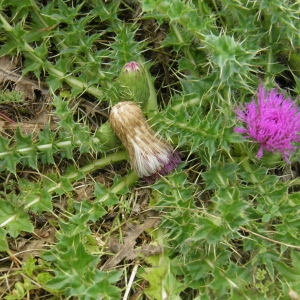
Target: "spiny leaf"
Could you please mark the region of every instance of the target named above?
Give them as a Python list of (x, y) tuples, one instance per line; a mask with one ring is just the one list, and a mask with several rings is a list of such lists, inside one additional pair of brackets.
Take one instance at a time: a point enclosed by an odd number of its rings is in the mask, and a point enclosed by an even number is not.
[(47, 123), (42, 131), (40, 131), (38, 135), (39, 139), (39, 141), (36, 145), (41, 147), (44, 145), (51, 144), (46, 149), (46, 146), (40, 155), (40, 158), (43, 164), (54, 164), (53, 155), (58, 149), (57, 148), (54, 143), (56, 134), (50, 130), (50, 125)]
[(145, 291), (148, 296), (158, 300), (162, 300), (166, 297), (176, 300), (182, 299), (179, 296), (180, 292), (184, 290), (184, 287), (176, 278), (171, 272), (170, 267), (170, 261), (166, 258), (160, 257), (158, 264), (151, 267), (145, 269), (145, 273), (141, 274), (142, 277), (148, 281), (150, 286), (145, 289)]
[(220, 187), (224, 187), (228, 186), (228, 180), (234, 180), (236, 177), (235, 173), (238, 169), (238, 165), (234, 164), (226, 164), (224, 165), (219, 164), (212, 166), (210, 170), (203, 173), (202, 175), (207, 185), (206, 189), (210, 189)]
[(1, 227), (5, 227), (7, 231), (11, 237), (15, 238), (19, 235), (21, 231), (29, 232), (33, 232), (34, 228), (32, 223), (30, 221), (29, 216), (25, 211), (21, 210), (17, 207), (6, 201), (0, 199), (0, 225)]
[(92, 0), (94, 9), (93, 7), (92, 13), (99, 17), (103, 23), (105, 21), (109, 21), (112, 23), (118, 21), (117, 15), (119, 6), (119, 1), (105, 2), (104, 2), (101, 0)]
[(56, 267), (54, 271), (56, 276), (47, 283), (47, 286), (62, 293), (67, 297), (72, 296), (80, 297), (80, 299), (94, 299), (99, 298), (108, 299), (112, 298), (116, 300), (119, 296), (120, 291), (117, 287), (113, 286), (120, 278), (123, 272), (112, 271), (114, 272), (102, 272), (97, 269), (97, 266), (100, 258), (87, 252), (83, 243), (82, 243), (80, 234), (75, 234), (71, 236), (66, 236), (61, 233), (58, 237), (59, 241), (55, 249), (48, 251), (44, 254), (44, 258), (52, 262)]
[(28, 148), (28, 151), (24, 152), (23, 153), (21, 162), (26, 166), (29, 166), (37, 170), (37, 161), (38, 153), (35, 144), (32, 139), (32, 134), (26, 135), (27, 136), (22, 135), (21, 129), (18, 126), (18, 128), (15, 135), (16, 143), (16, 150), (24, 149)]
[(59, 0), (57, 1), (58, 5), (57, 9), (54, 11), (57, 12), (50, 15), (48, 16), (52, 18), (52, 19), (57, 21), (69, 24), (73, 22), (75, 20), (74, 19), (79, 12), (80, 10), (82, 5), (80, 5), (73, 7), (69, 7), (61, 0)]
[(95, 201), (97, 202), (101, 202), (109, 207), (119, 202), (117, 195), (111, 192), (102, 185), (96, 182), (94, 192), (94, 196), (96, 197)]
[(16, 165), (20, 160), (20, 156), (14, 149), (9, 147), (10, 141), (1, 136), (0, 137), (0, 164), (1, 168), (5, 168), (10, 172), (14, 174), (16, 174)]
[(235, 74), (240, 76), (249, 72), (250, 65), (253, 64), (252, 60), (255, 56), (257, 51), (255, 50), (247, 50), (243, 48), (241, 44), (236, 41), (231, 37), (225, 35), (221, 36), (207, 35), (205, 39), (205, 43), (208, 47), (208, 48), (212, 53), (211, 60), (219, 66), (219, 70), (221, 81), (222, 82), (228, 81), (229, 78)]

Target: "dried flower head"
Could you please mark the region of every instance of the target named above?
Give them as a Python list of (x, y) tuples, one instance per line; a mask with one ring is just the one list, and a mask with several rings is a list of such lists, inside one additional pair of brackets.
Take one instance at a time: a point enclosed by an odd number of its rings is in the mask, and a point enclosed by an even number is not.
[(153, 182), (161, 176), (172, 172), (178, 165), (181, 161), (179, 155), (172, 147), (150, 128), (140, 108), (136, 103), (128, 101), (117, 103), (112, 109), (110, 115), (110, 122), (113, 129), (122, 142), (129, 154), (131, 164), (133, 169), (137, 172), (139, 176), (143, 178), (149, 183)]
[(264, 150), (272, 152), (279, 152), (288, 163), (289, 161), (289, 157), (296, 148), (294, 143), (300, 141), (300, 113), (298, 108), (294, 101), (289, 98), (285, 98), (284, 94), (278, 94), (277, 89), (273, 89), (267, 92), (262, 85), (260, 85), (257, 94), (257, 102), (253, 99), (249, 104), (245, 104), (244, 108), (238, 108), (235, 112), (239, 120), (245, 123), (245, 128), (234, 128), (237, 133), (245, 134), (245, 137), (252, 139), (260, 144), (260, 148), (257, 154), (259, 160), (262, 156)]

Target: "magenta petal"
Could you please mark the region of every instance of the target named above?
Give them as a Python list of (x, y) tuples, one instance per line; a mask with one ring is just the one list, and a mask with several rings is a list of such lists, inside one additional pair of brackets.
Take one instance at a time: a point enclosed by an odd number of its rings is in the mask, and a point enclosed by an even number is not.
[(248, 133), (248, 130), (243, 128), (239, 128), (235, 127), (234, 130), (235, 132), (241, 134)]
[(259, 150), (256, 156), (257, 156), (258, 160), (259, 159), (262, 157), (263, 153), (263, 149), (264, 149), (262, 145), (261, 145)]

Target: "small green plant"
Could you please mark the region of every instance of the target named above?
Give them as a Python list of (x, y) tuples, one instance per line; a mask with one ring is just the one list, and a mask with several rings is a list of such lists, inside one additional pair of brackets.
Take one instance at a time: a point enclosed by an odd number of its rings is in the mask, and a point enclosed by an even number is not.
[(23, 95), (24, 94), (19, 92), (13, 91), (2, 91), (0, 94), (0, 102), (1, 104), (8, 103), (16, 102), (18, 103), (23, 101), (22, 97)]
[[(297, 1), (228, 1), (183, 1), (179, 0), (111, 1), (14, 1), (2, 0), (0, 4), (0, 56), (9, 62), (14, 58), (14, 67), (3, 64), (0, 68), (0, 203), (1, 299), (39, 298), (44, 299), (205, 299), (298, 299), (300, 294), (299, 175), (299, 111), (300, 5)], [(124, 101), (131, 101), (138, 111), (131, 119), (122, 110)], [(117, 126), (110, 111), (115, 111), (120, 107)], [(141, 155), (133, 156), (133, 148), (138, 144), (143, 146), (135, 150)], [(274, 100), (291, 98), (273, 106)]]

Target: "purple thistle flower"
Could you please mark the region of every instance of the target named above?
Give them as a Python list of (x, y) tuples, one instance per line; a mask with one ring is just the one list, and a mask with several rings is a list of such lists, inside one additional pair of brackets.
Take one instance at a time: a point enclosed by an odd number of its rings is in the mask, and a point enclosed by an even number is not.
[(259, 160), (262, 156), (264, 150), (271, 152), (278, 151), (287, 162), (289, 162), (289, 157), (296, 148), (294, 144), (296, 142), (300, 142), (300, 112), (295, 102), (281, 94), (278, 95), (277, 89), (273, 89), (268, 92), (264, 89), (263, 85), (259, 85), (257, 95), (257, 102), (253, 98), (251, 102), (235, 110), (237, 117), (237, 119), (245, 123), (245, 128), (238, 127), (234, 129), (236, 133), (245, 134), (245, 138), (249, 138), (260, 144), (260, 148), (257, 154)]

